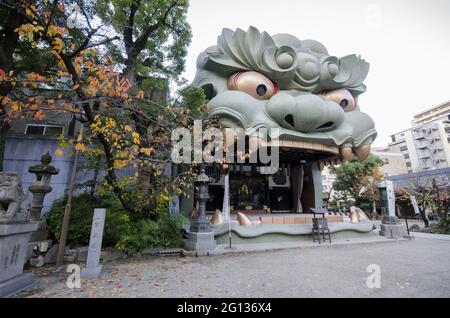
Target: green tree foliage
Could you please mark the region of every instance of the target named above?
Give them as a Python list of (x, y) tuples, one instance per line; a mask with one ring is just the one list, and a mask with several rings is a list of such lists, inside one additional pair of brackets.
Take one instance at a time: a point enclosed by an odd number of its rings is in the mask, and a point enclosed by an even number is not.
[[(8, 74), (12, 71), (16, 79), (22, 79), (31, 73), (39, 73), (45, 76), (54, 76), (57, 72), (56, 61), (53, 56), (50, 49), (46, 46), (33, 44), (29, 41), (20, 37), (16, 30), (22, 25), (30, 22), (26, 14), (21, 13), (17, 8), (19, 1), (3, 0), (0, 3), (0, 71)], [(17, 101), (26, 102), (30, 97), (35, 96), (44, 97), (52, 94), (57, 95), (62, 91), (54, 91), (63, 87), (56, 85), (49, 85), (33, 90), (29, 88), (25, 89), (17, 84), (13, 81), (0, 81), (0, 171), (3, 170), (3, 160), (6, 137), (10, 127), (12, 118), (8, 115), (7, 104), (2, 101), (7, 97)], [(64, 4), (68, 5), (72, 1), (39, 1), (25, 0), (20, 2), (27, 5), (32, 5), (38, 10), (45, 10), (52, 11), (55, 20), (64, 21), (68, 18), (66, 12), (54, 9), (59, 4)], [(84, 41), (82, 31), (76, 28), (68, 29), (67, 39), (81, 43)], [(86, 17), (92, 20), (93, 6), (89, 0), (82, 4)], [(36, 39), (41, 36), (35, 35)]]
[(188, 7), (188, 0), (110, 0), (108, 1), (98, 1), (96, 5), (97, 13), (105, 24), (110, 24), (121, 38), (122, 44), (120, 48), (109, 46), (114, 59), (123, 66), (124, 72), (130, 81), (134, 83), (150, 77), (178, 77), (184, 69), (187, 48), (191, 39), (191, 29), (186, 20), (186, 15)]
[(362, 161), (357, 159), (347, 162), (345, 162), (338, 166), (331, 167), (330, 172), (337, 177), (333, 185), (333, 189), (337, 192), (337, 196), (343, 199), (351, 197), (356, 200), (356, 204), (360, 205), (363, 204), (367, 211), (367, 202), (373, 202), (377, 197), (377, 190), (373, 183), (379, 181), (380, 181), (382, 177), (379, 167), (383, 165), (383, 161), (377, 157), (371, 155), (366, 160)]
[[(103, 168), (106, 191), (114, 192), (131, 217), (155, 217), (154, 210), (159, 199), (168, 200), (189, 184), (181, 176), (171, 180), (164, 174), (165, 168), (170, 163), (171, 133), (177, 127), (190, 127), (195, 116), (202, 115), (200, 109), (204, 104), (204, 94), (195, 88), (185, 88), (175, 100), (168, 99), (169, 82), (179, 76), (183, 69), (187, 46), (191, 38), (191, 31), (186, 19), (188, 4), (187, 0), (169, 1), (148, 0), (75, 1), (79, 8), (76, 27), (68, 25), (69, 18), (74, 18), (70, 0), (26, 0), (22, 1), (0, 0), (0, 8), (6, 20), (5, 25), (18, 17), (17, 23), (6, 28), (11, 36), (15, 37), (16, 43), (7, 53), (14, 57), (18, 56), (17, 63), (0, 67), (0, 84), (15, 83), (14, 90), (1, 95), (3, 105), (9, 107), (8, 111), (0, 113), (13, 120), (29, 112), (43, 119), (46, 111), (62, 111), (75, 113), (78, 120), (84, 123), (85, 133), (80, 140), (72, 138), (63, 142), (68, 145), (72, 144), (94, 161), (90, 166), (94, 169)], [(21, 74), (19, 63), (28, 50), (21, 50), (20, 45), (39, 50), (51, 57), (49, 67), (42, 58), (34, 60), (38, 67), (31, 68), (32, 62)], [(35, 98), (26, 100), (21, 103), (15, 91), (35, 94)], [(43, 96), (42, 88), (51, 90), (56, 97)], [(118, 173), (118, 170), (127, 168), (133, 173)], [(36, 53), (31, 50), (30, 59)], [(120, 175), (127, 175), (122, 181)]]

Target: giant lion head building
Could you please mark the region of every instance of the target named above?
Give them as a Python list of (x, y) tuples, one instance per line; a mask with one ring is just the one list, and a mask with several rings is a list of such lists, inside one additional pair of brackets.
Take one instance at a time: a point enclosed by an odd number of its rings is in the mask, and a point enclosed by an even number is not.
[[(299, 213), (322, 206), (321, 168), (325, 165), (335, 164), (356, 157), (363, 160), (368, 156), (371, 145), (377, 134), (373, 121), (358, 101), (358, 96), (366, 91), (365, 81), (370, 65), (358, 55), (353, 54), (341, 57), (331, 55), (324, 45), (314, 40), (302, 40), (291, 34), (267, 34), (251, 26), (247, 31), (224, 29), (218, 38), (217, 44), (209, 47), (198, 56), (197, 71), (193, 84), (203, 89), (209, 101), (207, 105), (209, 114), (218, 118), (221, 126), (225, 128), (242, 128), (247, 136), (262, 128), (268, 128), (270, 138), (278, 138), (280, 169), (273, 175), (260, 174), (260, 164), (231, 164), (229, 171), (229, 188), (225, 191), (224, 177), (219, 170), (209, 172), (217, 175), (217, 181), (210, 185), (210, 196), (207, 211), (222, 210), (224, 194), (228, 196), (231, 213), (244, 213), (248, 215), (260, 215), (260, 223), (297, 223), (291, 219)], [(275, 137), (271, 131), (277, 132)]]

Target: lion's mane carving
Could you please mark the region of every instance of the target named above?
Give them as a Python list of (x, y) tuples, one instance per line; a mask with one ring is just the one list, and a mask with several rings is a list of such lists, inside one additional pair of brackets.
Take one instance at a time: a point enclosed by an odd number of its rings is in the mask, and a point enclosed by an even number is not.
[(339, 147), (344, 159), (350, 159), (355, 154), (361, 158), (367, 157), (371, 145), (377, 134), (372, 119), (360, 110), (357, 97), (367, 89), (363, 82), (369, 70), (369, 64), (358, 56), (353, 54), (340, 58), (330, 55), (322, 44), (313, 40), (300, 40), (293, 35), (285, 34), (270, 35), (265, 32), (260, 32), (251, 26), (247, 31), (224, 29), (218, 38), (217, 45), (209, 47), (199, 55), (197, 62), (197, 73), (193, 83), (203, 88), (209, 100), (208, 107), (210, 114), (219, 116), (224, 127), (243, 127), (249, 135), (258, 127), (280, 128), (282, 138), (312, 142)]

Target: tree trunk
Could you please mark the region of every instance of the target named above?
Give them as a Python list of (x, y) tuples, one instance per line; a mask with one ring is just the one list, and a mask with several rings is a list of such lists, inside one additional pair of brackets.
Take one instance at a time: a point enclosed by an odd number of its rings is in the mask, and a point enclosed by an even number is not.
[(424, 223), (425, 228), (428, 228), (429, 226), (429, 221), (426, 216), (425, 210), (423, 208), (419, 207), (419, 211), (422, 219)]
[[(136, 77), (136, 63), (137, 57), (140, 52), (136, 50), (136, 44), (134, 41), (127, 49), (127, 55), (126, 66), (124, 71), (125, 75), (132, 85), (134, 86), (138, 85)], [(148, 127), (150, 123), (146, 121), (146, 119), (139, 116), (134, 113), (133, 112), (132, 117), (136, 132), (138, 132), (140, 136), (141, 143), (140, 147), (148, 148), (149, 144)], [(137, 171), (139, 176), (137, 182), (138, 187), (142, 193), (148, 193), (150, 186), (151, 181), (152, 171), (151, 167), (144, 165), (139, 165)], [(137, 156), (141, 159), (146, 155), (139, 152)]]

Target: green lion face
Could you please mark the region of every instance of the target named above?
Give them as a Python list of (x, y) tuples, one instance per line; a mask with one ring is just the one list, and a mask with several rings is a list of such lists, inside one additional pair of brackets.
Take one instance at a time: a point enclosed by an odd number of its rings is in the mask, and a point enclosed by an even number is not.
[(281, 139), (309, 142), (339, 148), (344, 159), (350, 159), (355, 154), (363, 160), (369, 154), (370, 146), (377, 135), (373, 120), (366, 114), (360, 111), (357, 98), (366, 88), (363, 82), (368, 72), (369, 64), (355, 54), (339, 58), (329, 55), (327, 49), (319, 42), (312, 40), (301, 40), (291, 35), (285, 34), (269, 35), (265, 32), (260, 33), (256, 28), (250, 27), (246, 32), (240, 29), (235, 31), (224, 29), (218, 39), (217, 45), (207, 48), (197, 59), (197, 73), (193, 83), (203, 88), (209, 100), (208, 109), (211, 115), (217, 115), (224, 127), (243, 127), (247, 135), (262, 127), (279, 129)]

